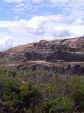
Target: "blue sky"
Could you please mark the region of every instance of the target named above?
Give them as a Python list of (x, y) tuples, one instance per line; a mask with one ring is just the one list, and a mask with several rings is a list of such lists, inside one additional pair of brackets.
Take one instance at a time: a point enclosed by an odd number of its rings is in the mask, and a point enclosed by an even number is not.
[(43, 39), (48, 40), (50, 40), (62, 38), (71, 38), (84, 35), (84, 0), (0, 0), (0, 50), (4, 50), (17, 45), (24, 44), (32, 42), (35, 42)]

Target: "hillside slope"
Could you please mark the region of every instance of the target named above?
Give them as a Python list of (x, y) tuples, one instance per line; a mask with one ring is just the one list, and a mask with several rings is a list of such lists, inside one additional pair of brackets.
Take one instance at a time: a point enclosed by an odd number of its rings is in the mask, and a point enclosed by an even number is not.
[(84, 39), (83, 37), (79, 37), (77, 38), (68, 39), (58, 40), (54, 40), (50, 41), (42, 40), (40, 42), (34, 43), (23, 45), (21, 45), (3, 52), (0, 52), (0, 62), (1, 66), (14, 66), (19, 69), (24, 70), (45, 70), (58, 72), (63, 73), (71, 73), (78, 74), (82, 73), (83, 75), (84, 71), (83, 72), (84, 68)]

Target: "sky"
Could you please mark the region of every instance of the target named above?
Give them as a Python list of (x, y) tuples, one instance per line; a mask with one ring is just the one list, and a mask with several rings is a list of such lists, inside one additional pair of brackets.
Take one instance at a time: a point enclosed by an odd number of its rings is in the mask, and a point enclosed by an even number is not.
[(0, 0), (0, 51), (5, 50), (12, 47), (23, 44), (34, 42), (36, 42), (40, 40), (50, 40), (66, 38), (71, 38), (75, 37), (82, 36), (84, 35), (84, 0)]

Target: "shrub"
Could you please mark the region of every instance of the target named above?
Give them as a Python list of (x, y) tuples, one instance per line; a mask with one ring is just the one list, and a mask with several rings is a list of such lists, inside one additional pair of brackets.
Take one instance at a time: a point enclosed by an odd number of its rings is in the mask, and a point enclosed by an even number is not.
[(81, 111), (84, 110), (84, 77), (72, 77), (69, 82), (66, 88), (66, 94), (73, 99), (74, 103), (74, 108), (77, 112), (77, 110)]
[(73, 101), (72, 100), (68, 98), (63, 96), (64, 97), (58, 97), (55, 99), (50, 99), (48, 98), (44, 99), (43, 104), (41, 109), (43, 110), (43, 113), (63, 113), (61, 112), (65, 113), (69, 112), (72, 108), (73, 105)]

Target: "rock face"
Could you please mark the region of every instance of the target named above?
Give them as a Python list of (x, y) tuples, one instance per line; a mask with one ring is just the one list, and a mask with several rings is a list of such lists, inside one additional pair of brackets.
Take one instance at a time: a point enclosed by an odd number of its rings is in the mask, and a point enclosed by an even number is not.
[(58, 65), (58, 66), (53, 64), (53, 65), (46, 64), (46, 61), (44, 65), (43, 63), (39, 64), (37, 61), (37, 63), (29, 65), (23, 65), (19, 66), (21, 65), (17, 66), (17, 70), (21, 70), (24, 71), (29, 70), (27, 71), (32, 71), (39, 70), (37, 71), (41, 70), (42, 72), (42, 70), (46, 71), (50, 71), (62, 74), (73, 75), (81, 75), (82, 74), (83, 76), (84, 72), (84, 66), (82, 66), (78, 64), (71, 65), (69, 64), (65, 66), (67, 67), (65, 67)]
[[(36, 63), (34, 62), (34, 64), (30, 64), (29, 66), (25, 64), (25, 65), (20, 66), (16, 67), (19, 69), (28, 70), (43, 70), (54, 71), (60, 73), (66, 73), (83, 74), (84, 72), (83, 70), (84, 68), (82, 65), (81, 67), (81, 63), (78, 63), (76, 66), (75, 62), (82, 62), (84, 61), (84, 39), (83, 37), (79, 37), (79, 38), (68, 39), (58, 40), (51, 41), (41, 40), (41, 41), (37, 43), (33, 43), (25, 45), (15, 47), (3, 52), (0, 52), (0, 64), (3, 65), (13, 64), (17, 64), (22, 62), (24, 64), (23, 62), (33, 61), (36, 61)], [(61, 65), (63, 62), (73, 62), (74, 65), (72, 65), (69, 63), (68, 63), (66, 67), (62, 66)], [(40, 65), (38, 61), (44, 61), (44, 63), (41, 62)], [(47, 62), (49, 62), (52, 64), (47, 64)], [(55, 64), (59, 64), (60, 62), (60, 64), (59, 66)]]

